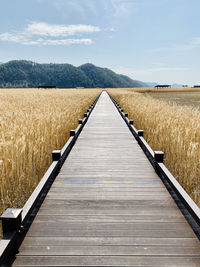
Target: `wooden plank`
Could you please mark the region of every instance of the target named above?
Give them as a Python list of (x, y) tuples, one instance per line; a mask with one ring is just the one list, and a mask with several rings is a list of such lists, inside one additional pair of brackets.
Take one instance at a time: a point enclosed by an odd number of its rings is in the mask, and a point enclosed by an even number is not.
[(64, 209), (72, 208), (77, 209), (86, 209), (91, 208), (96, 210), (101, 209), (133, 209), (131, 210), (146, 208), (144, 209), (150, 208), (154, 209), (165, 208), (163, 209), (170, 207), (176, 208), (176, 207), (172, 199), (169, 200), (171, 201), (165, 200), (142, 200), (144, 201), (138, 200), (125, 200), (127, 199), (115, 201), (116, 200), (64, 200), (60, 199), (62, 200), (57, 199), (57, 200), (46, 199), (41, 208), (46, 207), (44, 208), (51, 209), (59, 209), (61, 206), (63, 210)]
[(182, 247), (174, 246), (176, 247), (166, 246), (133, 246), (129, 245), (123, 246), (124, 245), (115, 246), (117, 245), (108, 246), (110, 245), (96, 246), (70, 246), (72, 245), (66, 246), (67, 245), (61, 246), (49, 246), (51, 245), (44, 246), (38, 245), (40, 246), (23, 246), (20, 250), (21, 256), (33, 255), (38, 256), (45, 255), (43, 256), (52, 255), (60, 255), (71, 256), (75, 255), (79, 256), (83, 255), (94, 256), (103, 256), (116, 255), (120, 256), (131, 255), (140, 256), (138, 255), (147, 256), (157, 256), (161, 255), (170, 256), (199, 256), (199, 246), (193, 247)]
[[(100, 188), (91, 187), (85, 188), (80, 188), (81, 186), (74, 187), (76, 188), (71, 187), (71, 191), (67, 192), (68, 197), (69, 195), (73, 196), (77, 195), (77, 196), (81, 194), (83, 196), (89, 195), (89, 196), (101, 194), (105, 194), (105, 196), (109, 195), (114, 196), (118, 194), (120, 197), (120, 195), (124, 195), (125, 193), (129, 196), (133, 196), (134, 195), (138, 196), (147, 195), (157, 195), (155, 196), (161, 195), (162, 197), (162, 190), (164, 188), (154, 188), (154, 190), (151, 190), (151, 188), (144, 188), (147, 189), (143, 191), (141, 188), (142, 187), (122, 188), (115, 188), (115, 190), (114, 190), (111, 188), (104, 187)], [(58, 188), (54, 187), (54, 191), (53, 189), (50, 193), (49, 191), (49, 196), (64, 195), (66, 194), (65, 189), (64, 187)], [(165, 191), (163, 191), (163, 192), (167, 192)], [(158, 190), (161, 189), (160, 191)]]
[(116, 266), (120, 267), (125, 266), (136, 267), (140, 266), (145, 267), (174, 267), (178, 266), (185, 267), (200, 267), (200, 257), (198, 256), (189, 257), (189, 256), (165, 256), (160, 257), (154, 256), (98, 256), (57, 256), (53, 256), (26, 256), (18, 257), (13, 267), (22, 266), (20, 267), (27, 266), (35, 266), (39, 267), (48, 266), (104, 266)]
[(53, 230), (52, 235), (57, 229), (63, 232), (69, 230), (95, 230), (99, 231), (103, 230), (107, 231), (107, 230), (118, 231), (122, 230), (129, 231), (131, 235), (132, 231), (147, 230), (165, 230), (174, 231), (178, 228), (179, 231), (183, 231), (188, 229), (188, 232), (193, 230), (189, 229), (188, 228), (188, 224), (184, 221), (178, 223), (170, 222), (166, 223), (166, 222), (131, 222), (110, 222), (112, 223), (106, 222), (87, 222), (89, 221), (78, 223), (80, 222), (74, 222), (70, 223), (62, 220), (57, 220), (57, 218), (56, 218), (49, 221), (41, 221), (36, 219), (31, 227), (30, 232), (36, 232), (49, 231)]
[(195, 238), (174, 238), (176, 237), (168, 238), (156, 238), (150, 237), (152, 238), (136, 237), (58, 237), (54, 236), (53, 238), (51, 237), (37, 236), (35, 237), (31, 236), (27, 236), (22, 246), (32, 245), (33, 246), (40, 246), (38, 245), (44, 246), (63, 246), (67, 245), (76, 246), (80, 246), (87, 245), (85, 246), (102, 245), (119, 245), (124, 245), (147, 246), (156, 246), (185, 247), (199, 247), (199, 241)]
[(78, 188), (82, 187), (83, 189), (89, 188), (87, 189), (94, 188), (102, 188), (106, 190), (106, 188), (109, 190), (113, 188), (114, 191), (119, 189), (120, 188), (126, 188), (126, 190), (131, 190), (134, 188), (141, 188), (141, 186), (145, 189), (145, 188), (149, 190), (159, 189), (164, 189), (166, 190), (161, 182), (152, 184), (150, 183), (114, 183), (82, 183), (76, 182), (78, 183), (65, 184), (55, 181), (51, 190), (56, 189), (60, 190), (58, 189), (62, 188), (68, 191), (73, 188)]
[[(79, 194), (83, 195), (88, 193), (89, 194), (97, 194), (103, 192), (106, 194), (118, 194), (122, 193), (133, 194), (161, 194), (162, 192), (166, 192), (166, 189), (162, 187), (145, 187), (140, 185), (140, 187), (134, 187), (129, 184), (125, 186), (119, 185), (114, 188), (113, 187), (103, 186), (104, 185), (99, 186), (95, 184), (90, 184), (89, 183), (87, 187), (85, 187), (82, 185), (76, 185), (72, 184), (72, 186), (67, 184), (68, 190), (67, 194)], [(54, 186), (49, 193), (49, 195), (54, 194), (60, 193), (61, 194), (66, 194), (66, 188), (64, 187), (60, 187)]]
[[(158, 215), (163, 214), (163, 208), (157, 208), (153, 209), (148, 207), (141, 209), (142, 208), (135, 209), (125, 208), (127, 209), (121, 208), (112, 209), (109, 207), (103, 209), (101, 208), (95, 210), (95, 214), (93, 208), (88, 209), (90, 208), (85, 207), (84, 209), (80, 208), (79, 209), (71, 208), (70, 207), (66, 208), (61, 207), (53, 209), (48, 209), (44, 207), (39, 210), (38, 215), (53, 215), (54, 217), (60, 215), (95, 215), (117, 215), (121, 216), (134, 215), (132, 216), (141, 215), (150, 215), (154, 214)], [(167, 207), (164, 214), (167, 216), (181, 214), (182, 218), (183, 216), (180, 211), (181, 210), (169, 208)]]
[[(56, 221), (69, 222), (81, 222), (81, 223), (86, 221), (89, 222), (141, 222), (170, 222), (186, 222), (181, 214), (176, 215), (166, 214), (155, 215), (153, 214), (149, 214), (139, 215), (135, 214), (133, 215), (126, 215), (125, 217), (120, 215), (56, 215)], [(40, 215), (38, 214), (36, 220), (35, 218), (35, 222), (41, 222), (46, 221), (48, 222), (52, 220), (52, 215)]]
[(86, 230), (80, 229), (72, 229), (54, 228), (45, 227), (47, 228), (38, 229), (38, 227), (34, 227), (30, 229), (27, 235), (28, 236), (43, 236), (45, 237), (50, 236), (54, 237), (55, 236), (60, 237), (58, 236), (78, 237), (82, 236), (83, 237), (143, 237), (152, 238), (150, 237), (157, 238), (155, 237), (162, 238), (168, 238), (166, 237), (173, 238), (173, 237), (180, 238), (194, 238), (194, 234), (192, 230), (188, 227), (187, 229), (179, 229), (178, 224), (177, 225), (177, 229), (169, 230), (171, 229), (165, 230), (166, 229), (161, 230), (153, 229), (148, 230), (144, 229), (140, 230), (131, 230), (130, 232), (130, 229), (124, 230), (121, 229), (117, 230), (107, 229), (109, 230), (92, 230), (84, 229)]
[(53, 196), (51, 195), (50, 195), (45, 199), (54, 200), (88, 200), (86, 201), (100, 200), (104, 199), (105, 200), (115, 200), (117, 196), (118, 200), (133, 200), (150, 201), (154, 200), (163, 201), (167, 201), (171, 199), (167, 196), (157, 195), (125, 195), (127, 196), (120, 195), (122, 196), (115, 194), (117, 195), (110, 196), (112, 195), (106, 195), (102, 193), (103, 194), (91, 195), (86, 196), (88, 195), (83, 196), (77, 195), (71, 196), (73, 195), (61, 195), (57, 194)]

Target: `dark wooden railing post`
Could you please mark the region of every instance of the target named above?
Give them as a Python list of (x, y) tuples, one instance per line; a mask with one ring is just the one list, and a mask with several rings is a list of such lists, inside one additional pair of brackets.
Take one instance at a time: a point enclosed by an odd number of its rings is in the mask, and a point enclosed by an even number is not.
[(61, 156), (61, 150), (53, 150), (52, 153), (52, 161), (56, 161), (60, 160)]
[(22, 219), (22, 209), (21, 209), (7, 208), (4, 213), (0, 216), (0, 218), (2, 221), (3, 236), (9, 235), (8, 234), (19, 230), (21, 225)]
[(83, 120), (81, 119), (79, 119), (78, 122), (80, 124), (82, 124)]
[(138, 130), (138, 136), (143, 137), (144, 133), (144, 131), (142, 130)]
[(154, 168), (157, 174), (160, 175), (159, 164), (159, 163), (163, 163), (164, 157), (164, 152), (160, 151), (154, 151)]
[(129, 120), (129, 124), (132, 125), (134, 125), (134, 120)]
[(70, 130), (70, 137), (75, 136), (76, 131), (74, 130)]
[(163, 163), (164, 157), (164, 152), (162, 151), (154, 151), (154, 160), (159, 163)]

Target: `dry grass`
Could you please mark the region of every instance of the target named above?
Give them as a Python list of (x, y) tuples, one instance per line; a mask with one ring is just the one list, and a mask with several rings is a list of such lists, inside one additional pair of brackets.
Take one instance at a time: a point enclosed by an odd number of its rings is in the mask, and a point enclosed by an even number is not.
[(150, 87), (152, 88), (126, 88), (125, 90), (132, 92), (134, 92), (132, 91), (142, 93), (157, 92), (200, 92), (200, 88), (186, 87), (178, 87), (164, 88), (156, 89), (158, 88), (154, 88)]
[(196, 108), (200, 109), (200, 92), (156, 92), (152, 92), (150, 93), (145, 93), (145, 95), (148, 95), (160, 100), (163, 100), (171, 104), (176, 103), (176, 104), (189, 106), (192, 108)]
[(41, 178), (51, 163), (51, 151), (54, 149), (61, 149), (68, 138), (70, 129), (75, 129), (78, 123), (78, 119), (82, 118), (84, 113), (89, 106), (95, 99), (101, 90), (96, 89), (84, 89), (79, 90), (75, 89), (65, 90), (11, 89), (2, 89), (0, 92), (0, 214), (6, 207), (22, 207)]
[(200, 123), (199, 125), (200, 117), (200, 112), (199, 110), (188, 107), (179, 106), (175, 104), (171, 105), (163, 101), (158, 100), (151, 97), (136, 93), (131, 90), (117, 89), (110, 89), (109, 91), (112, 95), (129, 115), (130, 119), (134, 119), (136, 128), (145, 130), (144, 131), (145, 138), (154, 150), (161, 150), (165, 152), (165, 164), (176, 178), (198, 205), (200, 205)]

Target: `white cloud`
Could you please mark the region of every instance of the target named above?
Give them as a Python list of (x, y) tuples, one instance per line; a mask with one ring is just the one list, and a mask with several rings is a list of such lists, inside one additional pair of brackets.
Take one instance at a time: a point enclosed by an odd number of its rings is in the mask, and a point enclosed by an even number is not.
[(17, 42), (21, 41), (21, 37), (14, 34), (7, 33), (4, 33), (0, 34), (0, 40), (3, 41), (13, 42)]
[(81, 36), (85, 34), (89, 34), (97, 32), (100, 32), (100, 28), (96, 26), (79, 24), (75, 25), (50, 24), (43, 22), (32, 22), (28, 24), (24, 31), (20, 32), (16, 32), (10, 33), (8, 32), (0, 34), (0, 41), (12, 42), (19, 43), (25, 45), (65, 45), (80, 44), (89, 45), (93, 43), (91, 38), (64, 38), (62, 37), (77, 36)]
[(20, 34), (18, 35), (19, 34), (6, 33), (2, 33), (4, 34), (0, 34), (0, 41), (12, 42), (16, 43), (20, 43), (25, 45), (29, 44), (30, 45), (37, 44), (37, 42), (33, 40), (31, 40), (25, 36)]
[(26, 34), (34, 35), (49, 36), (54, 37), (58, 37), (71, 36), (81, 34), (99, 32), (100, 30), (100, 28), (96, 26), (88, 25), (84, 25), (80, 24), (76, 25), (53, 25), (42, 22), (33, 22), (29, 24), (28, 25), (25, 31)]
[(49, 39), (41, 38), (33, 40), (29, 39), (22, 35), (17, 35), (6, 33), (2, 34), (0, 34), (0, 41), (4, 41), (18, 43), (25, 45), (65, 45), (80, 44), (89, 45), (93, 43), (92, 39), (88, 38), (64, 39)]
[(59, 39), (55, 40), (49, 39), (38, 39), (40, 40), (38, 44), (45, 45), (63, 45), (80, 44), (89, 45), (93, 43), (94, 42), (90, 39), (86, 39), (82, 38), (83, 39)]

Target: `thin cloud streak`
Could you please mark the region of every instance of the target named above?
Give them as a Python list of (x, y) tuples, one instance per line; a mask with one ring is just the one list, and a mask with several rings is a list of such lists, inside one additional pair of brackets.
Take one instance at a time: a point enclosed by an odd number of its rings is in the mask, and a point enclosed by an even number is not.
[(42, 45), (64, 45), (79, 44), (90, 45), (94, 42), (92, 40), (88, 38), (86, 39), (87, 38), (84, 38), (80, 39), (69, 39), (53, 40), (43, 40), (39, 43)]
[(84, 25), (80, 24), (76, 25), (53, 25), (42, 22), (33, 22), (29, 24), (25, 30), (25, 34), (30, 34), (31, 36), (36, 35), (46, 36), (57, 37), (71, 36), (81, 34), (99, 32), (100, 30), (100, 28), (96, 26), (88, 25)]
[(90, 45), (94, 42), (92, 40), (88, 38), (72, 39), (47, 39), (41, 38), (34, 40), (27, 39), (27, 38), (23, 36), (19, 36), (7, 33), (3, 33), (5, 34), (0, 34), (0, 41), (4, 41), (17, 43), (25, 45), (66, 45), (79, 44)]
[(48, 24), (44, 22), (32, 22), (28, 24), (24, 31), (11, 33), (7, 32), (0, 34), (0, 41), (12, 42), (21, 44), (26, 45), (67, 45), (78, 44), (91, 45), (94, 41), (90, 38), (69, 38), (63, 39), (63, 37), (74, 36), (82, 36), (83, 34), (87, 34), (96, 33), (101, 31), (99, 27), (90, 25), (84, 25), (80, 24), (74, 25), (66, 25)]

